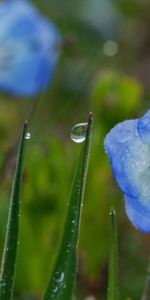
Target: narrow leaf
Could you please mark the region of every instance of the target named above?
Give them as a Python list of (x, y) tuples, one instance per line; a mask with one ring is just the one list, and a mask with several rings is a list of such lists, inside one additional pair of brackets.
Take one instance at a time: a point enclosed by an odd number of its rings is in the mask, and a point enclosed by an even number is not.
[(13, 289), (15, 277), (16, 261), (17, 251), (19, 240), (18, 235), (19, 237), (19, 227), (20, 205), (20, 190), (22, 175), (22, 171), (24, 152), (25, 138), (27, 131), (27, 122), (25, 122), (20, 142), (17, 159), (16, 168), (12, 190), (10, 202), (9, 212), (7, 225), (7, 229), (5, 241), (3, 254), (1, 271), (0, 280), (0, 300), (8, 300), (12, 299)]
[(109, 253), (108, 274), (108, 300), (117, 300), (118, 298), (118, 249), (117, 234), (116, 215), (114, 208), (111, 208), (110, 213), (110, 227), (109, 232), (110, 230), (109, 237)]
[(149, 264), (147, 272), (147, 275), (146, 279), (145, 286), (142, 298), (140, 299), (143, 300), (149, 300), (150, 298), (150, 258), (149, 260)]
[(76, 250), (78, 239), (81, 210), (84, 192), (88, 165), (90, 149), (91, 140), (92, 118), (92, 113), (90, 113), (89, 116), (86, 134), (85, 142), (81, 152), (81, 154), (78, 165), (73, 182), (72, 190), (65, 222), (64, 230), (61, 244), (57, 259), (54, 268), (51, 279), (49, 282), (44, 298), (44, 300), (53, 300), (51, 299), (60, 300), (71, 300), (73, 292), (76, 272), (76, 261), (77, 259), (76, 254)]

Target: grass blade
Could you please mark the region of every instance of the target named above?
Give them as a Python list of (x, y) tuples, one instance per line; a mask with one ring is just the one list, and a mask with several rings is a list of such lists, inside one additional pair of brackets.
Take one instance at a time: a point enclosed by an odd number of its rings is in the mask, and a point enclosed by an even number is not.
[(24, 153), (25, 137), (25, 136), (27, 132), (27, 122), (25, 122), (21, 138), (20, 143), (17, 159), (16, 168), (12, 189), (8, 219), (7, 225), (7, 229), (5, 241), (2, 261), (2, 265), (0, 279), (0, 299), (3, 300), (8, 300), (12, 299), (13, 289), (15, 276), (16, 262), (17, 250), (18, 246), (19, 226), (20, 204), (20, 190), (22, 175), (22, 170)]
[(146, 279), (145, 286), (142, 298), (140, 299), (143, 300), (149, 300), (150, 298), (150, 260), (149, 258), (149, 263), (147, 273)]
[(109, 254), (108, 273), (109, 271), (108, 278), (108, 295), (107, 299), (110, 300), (117, 300), (119, 295), (118, 294), (118, 250), (117, 233), (116, 214), (114, 208), (111, 208), (110, 213), (110, 228), (109, 247)]
[(72, 191), (68, 207), (62, 240), (57, 258), (52, 275), (52, 277), (48, 285), (44, 298), (44, 300), (53, 300), (51, 299), (60, 300), (71, 300), (73, 292), (76, 272), (76, 250), (78, 239), (80, 218), (82, 202), (83, 198), (87, 172), (89, 156), (91, 140), (92, 118), (92, 113), (90, 113), (89, 116), (85, 142), (81, 154), (78, 165), (73, 182)]

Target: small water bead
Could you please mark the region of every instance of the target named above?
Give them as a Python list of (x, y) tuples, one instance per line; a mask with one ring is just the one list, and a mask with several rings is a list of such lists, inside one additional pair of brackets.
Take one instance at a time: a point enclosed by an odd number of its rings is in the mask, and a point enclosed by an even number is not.
[(0, 281), (0, 283), (1, 287), (5, 287), (6, 286), (6, 282)]
[(25, 136), (25, 139), (28, 140), (31, 138), (31, 135), (28, 131)]
[(64, 272), (59, 272), (61, 273), (57, 272), (56, 273), (56, 274), (55, 278), (56, 282), (62, 282), (64, 278)]
[(70, 136), (73, 141), (77, 143), (83, 143), (81, 142), (85, 141), (87, 128), (88, 123), (79, 123), (77, 124), (72, 128), (71, 132), (71, 136)]
[(55, 293), (58, 291), (58, 287), (56, 286), (53, 290), (54, 294)]

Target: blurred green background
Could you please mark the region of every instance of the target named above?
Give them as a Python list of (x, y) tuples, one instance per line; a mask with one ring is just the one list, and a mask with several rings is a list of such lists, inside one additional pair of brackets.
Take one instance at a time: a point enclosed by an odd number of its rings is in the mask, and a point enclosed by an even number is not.
[[(9, 198), (14, 170), (18, 136), (22, 125), (25, 119), (29, 118), (29, 130), (31, 134), (27, 147), (23, 180), (21, 229), (20, 234), (20, 247), (18, 256), (17, 273), (15, 291), (15, 299), (27, 300), (32, 299), (38, 300), (43, 293), (55, 259), (59, 245), (73, 176), (76, 164), (82, 145), (73, 143), (70, 138), (70, 130), (77, 122), (86, 122), (89, 110), (94, 113), (93, 141), (82, 218), (78, 251), (78, 269), (76, 289), (77, 300), (84, 299), (106, 299), (107, 283), (108, 224), (108, 212), (112, 205), (116, 208), (118, 225), (119, 251), (120, 291), (121, 300), (138, 300), (142, 294), (146, 272), (150, 247), (149, 235), (141, 233), (134, 229), (127, 219), (124, 208), (123, 196), (113, 179), (109, 164), (103, 148), (103, 140), (105, 135), (111, 127), (122, 120), (139, 117), (144, 111), (150, 107), (150, 19), (149, 15), (150, 5), (149, 0), (118, 0), (114, 1), (104, 0), (57, 0), (53, 1), (45, 0), (35, 2), (42, 13), (53, 21), (59, 28), (62, 34), (62, 48), (60, 58), (51, 84), (46, 92), (34, 99), (21, 99), (2, 94), (0, 96), (0, 232), (0, 257), (2, 253), (9, 202)], [(91, 294), (94, 298), (88, 298)]]

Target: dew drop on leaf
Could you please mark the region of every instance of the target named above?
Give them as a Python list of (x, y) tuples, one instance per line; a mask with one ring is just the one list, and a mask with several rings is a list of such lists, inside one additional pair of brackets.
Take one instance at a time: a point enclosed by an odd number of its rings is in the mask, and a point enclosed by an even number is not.
[(53, 290), (54, 293), (56, 293), (58, 289), (57, 285)]
[(64, 279), (64, 272), (59, 272), (61, 273), (57, 272), (56, 273), (56, 277), (55, 278), (56, 282), (60, 282), (59, 283), (63, 281)]
[(73, 141), (77, 143), (81, 143), (85, 140), (87, 127), (88, 123), (80, 123), (76, 124), (72, 129), (71, 132), (71, 136), (70, 136)]

